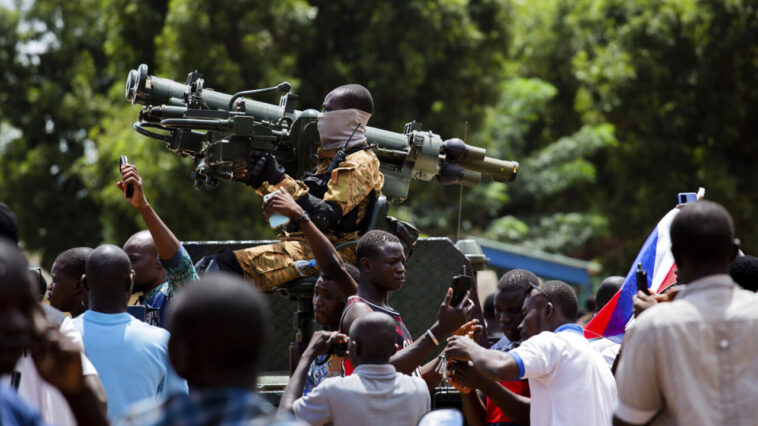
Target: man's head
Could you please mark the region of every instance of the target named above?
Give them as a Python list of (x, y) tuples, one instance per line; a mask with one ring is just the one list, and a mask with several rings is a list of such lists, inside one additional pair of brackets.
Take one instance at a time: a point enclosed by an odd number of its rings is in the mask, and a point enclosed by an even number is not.
[(51, 273), (52, 279), (48, 287), (48, 298), (52, 306), (64, 312), (69, 312), (74, 316), (87, 308), (88, 298), (87, 290), (83, 286), (81, 278), (85, 273), (86, 260), (93, 250), (88, 247), (77, 247), (65, 251), (58, 256), (54, 262)]
[(97, 312), (112, 313), (125, 312), (133, 284), (134, 275), (129, 258), (121, 248), (113, 245), (101, 245), (92, 251), (87, 258), (85, 269), (85, 285), (89, 292), (90, 309)]
[(701, 201), (683, 206), (672, 222), (670, 229), (671, 243), (671, 250), (677, 266), (678, 281), (685, 284), (704, 276), (719, 273), (724, 274), (728, 273), (730, 264), (736, 255), (738, 250), (734, 242), (734, 227), (732, 219), (727, 210), (722, 206), (716, 203), (708, 201)]
[(758, 258), (747, 255), (743, 255), (735, 258), (730, 267), (729, 273), (733, 280), (744, 289), (755, 292), (758, 292)]
[(524, 316), (523, 305), (527, 290), (530, 288), (529, 284), (530, 282), (538, 286), (540, 282), (537, 276), (528, 270), (520, 269), (514, 269), (504, 274), (498, 283), (494, 299), (494, 312), (498, 325), (505, 335), (510, 341), (520, 341), (521, 339), (519, 328)]
[(406, 259), (402, 244), (397, 237), (387, 232), (373, 229), (362, 236), (357, 245), (356, 252), (361, 278), (360, 284), (372, 285), (377, 288), (389, 291), (399, 290), (405, 281), (405, 265)]
[(8, 239), (12, 242), (18, 244), (18, 224), (16, 216), (12, 210), (4, 203), (0, 202), (0, 237), (4, 237)]
[(566, 283), (559, 281), (548, 281), (536, 288), (531, 288), (524, 302), (525, 315), (520, 326), (522, 339), (527, 339), (544, 331), (552, 331), (564, 324), (573, 323), (576, 319), (578, 308), (578, 300), (572, 288)]
[(595, 299), (596, 303), (595, 308), (595, 312), (599, 311), (609, 302), (624, 283), (624, 277), (618, 276), (609, 276), (602, 281), (596, 292)]
[(359, 318), (352, 323), (349, 332), (349, 353), (352, 364), (356, 366), (363, 364), (384, 364), (388, 363), (391, 356), (397, 351), (396, 340), (396, 326), (394, 321), (389, 315), (378, 312), (373, 312)]
[(26, 260), (14, 241), (4, 238), (0, 238), (0, 375), (10, 373), (13, 369), (18, 359), (31, 343), (33, 332), (33, 314), (38, 305), (33, 293), (31, 277)]
[(265, 345), (270, 335), (270, 315), (264, 300), (260, 293), (249, 283), (238, 277), (221, 273), (209, 273), (178, 294), (169, 307), (168, 326), (171, 336), (169, 343), (169, 357), (177, 373), (188, 381), (191, 387), (242, 387), (254, 389), (259, 365)]
[(158, 260), (158, 252), (152, 237), (149, 231), (145, 230), (136, 233), (128, 239), (123, 248), (130, 260), (135, 273), (134, 291), (141, 291), (145, 292), (165, 282), (165, 271)]
[[(314, 286), (313, 304), (314, 314), (314, 319), (319, 325), (328, 327), (331, 331), (338, 329), (341, 314), (346, 302), (334, 281), (322, 273)], [(345, 264), (346, 270), (356, 283), (360, 282), (360, 273), (357, 268), (349, 264)]]
[(365, 87), (355, 84), (349, 84), (337, 88), (326, 95), (323, 103), (322, 112), (319, 116), (317, 125), (320, 137), (322, 148), (327, 149), (343, 148), (349, 140), (349, 146), (355, 146), (366, 141), (366, 127), (374, 108), (373, 100), (370, 93)]
[(328, 112), (349, 109), (357, 109), (369, 114), (373, 114), (374, 108), (374, 104), (372, 96), (368, 89), (361, 85), (357, 84), (348, 84), (336, 88), (327, 94), (324, 100), (322, 108), (324, 112)]

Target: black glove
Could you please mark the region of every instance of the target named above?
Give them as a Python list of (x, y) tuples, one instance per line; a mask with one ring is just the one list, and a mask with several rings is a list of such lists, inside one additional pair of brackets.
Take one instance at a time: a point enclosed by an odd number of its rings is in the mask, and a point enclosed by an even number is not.
[(272, 185), (278, 184), (283, 178), (286, 172), (284, 168), (280, 165), (272, 155), (268, 153), (253, 152), (248, 160), (247, 173), (245, 183), (255, 188), (260, 187), (265, 180)]

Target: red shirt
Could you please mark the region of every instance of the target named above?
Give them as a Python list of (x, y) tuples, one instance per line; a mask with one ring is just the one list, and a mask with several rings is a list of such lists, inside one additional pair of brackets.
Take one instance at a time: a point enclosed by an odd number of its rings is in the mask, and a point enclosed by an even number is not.
[[(518, 425), (515, 421), (506, 414), (494, 403), (487, 396), (486, 401), (486, 413), (485, 424), (491, 426), (505, 426)], [(516, 394), (528, 397), (531, 397), (527, 380), (512, 380), (514, 381), (499, 382), (502, 386)]]

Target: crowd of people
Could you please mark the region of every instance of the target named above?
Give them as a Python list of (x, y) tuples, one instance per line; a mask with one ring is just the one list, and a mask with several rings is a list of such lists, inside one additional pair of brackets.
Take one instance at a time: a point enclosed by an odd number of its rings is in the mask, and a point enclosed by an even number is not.
[[(224, 251), (206, 260), (200, 275), (183, 245), (148, 203), (141, 177), (134, 165), (122, 165), (120, 189), (131, 188), (125, 199), (139, 212), (147, 229), (131, 236), (122, 247), (106, 244), (95, 248), (75, 247), (62, 252), (52, 265), (50, 285), (45, 289), (20, 250), (16, 216), (0, 202), (0, 412), (0, 425), (63, 424), (185, 425), (252, 424), (417, 425), (432, 410), (431, 392), (445, 381), (460, 391), (463, 417), (469, 425), (604, 425), (651, 424), (754, 425), (758, 419), (758, 319), (756, 285), (758, 259), (740, 254), (731, 217), (721, 205), (706, 201), (685, 205), (670, 226), (671, 248), (677, 267), (677, 284), (662, 294), (634, 296), (635, 317), (621, 344), (602, 338), (586, 339), (579, 320), (579, 301), (572, 287), (562, 281), (544, 281), (526, 269), (509, 270), (500, 279), (491, 301), (490, 329), (498, 328), (503, 336), (489, 345), (481, 345), (482, 327), (469, 292), (455, 305), (452, 288), (444, 295), (436, 319), (422, 335), (413, 337), (388, 297), (404, 285), (409, 242), (390, 232), (361, 229), (382, 182), (375, 155), (366, 147), (365, 126), (374, 107), (369, 92), (358, 85), (338, 87), (326, 97), (319, 127), (323, 143), (318, 170), (301, 182), (289, 177), (271, 156), (255, 154), (238, 178), (266, 197), (262, 207), (266, 218), (279, 213), (290, 220), (278, 244), (235, 252)], [(314, 319), (324, 329), (313, 334), (275, 408), (258, 393), (258, 375), (273, 325), (262, 293), (304, 273), (296, 261), (313, 258), (317, 266), (305, 274), (319, 273), (313, 296)], [(602, 282), (595, 297), (597, 311), (617, 293), (625, 278), (609, 277)], [(346, 238), (359, 238), (355, 249), (337, 251), (336, 245)]]

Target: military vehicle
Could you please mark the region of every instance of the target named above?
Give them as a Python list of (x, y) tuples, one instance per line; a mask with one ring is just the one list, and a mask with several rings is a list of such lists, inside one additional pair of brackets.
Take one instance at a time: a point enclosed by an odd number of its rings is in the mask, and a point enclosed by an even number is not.
[[(134, 127), (140, 134), (164, 142), (169, 150), (194, 160), (195, 167), (192, 175), (196, 188), (211, 189), (221, 181), (233, 181), (233, 169), (245, 165), (252, 149), (271, 152), (292, 177), (297, 177), (314, 168), (319, 139), (316, 122), (319, 112), (311, 109), (300, 111), (295, 109), (296, 95), (290, 93), (291, 86), (285, 82), (273, 87), (239, 92), (231, 95), (207, 89), (202, 75), (196, 71), (189, 73), (185, 84), (149, 75), (147, 65), (143, 64), (128, 74), (125, 93), (127, 101), (143, 106)], [(371, 213), (370, 229), (388, 229), (393, 218), (387, 218), (388, 203), (398, 203), (406, 200), (411, 179), (428, 181), (435, 177), (442, 184), (476, 185), (485, 180), (511, 182), (516, 178), (519, 163), (488, 157), (484, 149), (469, 145), (456, 138), (444, 140), (432, 131), (423, 131), (417, 122), (409, 122), (402, 133), (367, 127), (366, 136), (375, 149), (385, 181), (383, 190)], [(487, 261), (476, 242), (468, 240), (454, 244), (449, 238), (422, 238), (417, 240), (407, 264), (406, 285), (391, 296), (390, 303), (399, 311), (413, 336), (418, 337), (436, 320), (437, 311), (453, 276), (461, 273), (463, 265), (475, 272), (483, 269)], [(277, 288), (277, 293), (267, 295), (273, 315), (274, 335), (264, 360), (261, 392), (276, 403), (290, 371), (313, 330), (312, 295), (315, 277), (304, 277)], [(272, 241), (204, 241), (184, 243), (194, 261), (224, 248), (235, 249), (276, 242)], [(249, 98), (268, 93), (281, 93), (279, 106)], [(474, 285), (472, 292), (480, 317), (481, 313)], [(440, 389), (436, 401), (448, 391)]]

